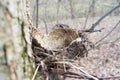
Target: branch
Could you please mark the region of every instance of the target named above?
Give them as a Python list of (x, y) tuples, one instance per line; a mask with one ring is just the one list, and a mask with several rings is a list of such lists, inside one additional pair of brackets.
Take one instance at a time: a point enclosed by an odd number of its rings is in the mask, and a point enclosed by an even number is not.
[(113, 29), (114, 31), (116, 27), (120, 24), (120, 19), (115, 26), (114, 26), (110, 32), (105, 35), (105, 36), (95, 43), (96, 44), (97, 44), (103, 40), (113, 32)]
[(57, 24), (54, 26), (61, 28), (69, 28), (69, 25), (63, 24)]
[(89, 7), (86, 17), (83, 29), (87, 28), (86, 27), (87, 22), (90, 14), (92, 10), (92, 8), (94, 4), (94, 0), (92, 0), (92, 2)]
[(38, 3), (39, 5), (39, 0), (36, 0), (36, 28), (38, 28), (38, 14), (39, 12), (38, 5), (39, 7)]
[(101, 17), (93, 24), (92, 25), (90, 29), (87, 30), (90, 32), (94, 32), (94, 28), (107, 16), (113, 12), (115, 10), (120, 7), (120, 2), (118, 5), (113, 8)]
[(78, 79), (84, 79), (95, 80), (93, 79), (88, 77), (82, 74), (78, 74), (73, 72), (64, 72), (62, 75), (66, 77)]
[(89, 78), (95, 80), (99, 80), (99, 79), (89, 74), (83, 70), (79, 67), (76, 66), (69, 62), (65, 62), (64, 60), (64, 62), (60, 61), (59, 62), (55, 62), (53, 63), (65, 64), (66, 64), (74, 68), (75, 69), (76, 69), (80, 70), (83, 74), (84, 75)]
[(60, 7), (60, 1), (62, 0), (58, 0), (57, 3), (57, 25), (59, 23), (59, 19), (60, 19), (59, 15)]
[(38, 70), (40, 66), (40, 65), (39, 63), (36, 69), (32, 78), (32, 80), (35, 80), (35, 78), (37, 74)]
[(105, 28), (102, 28), (98, 30), (92, 30), (94, 31), (88, 30), (83, 30), (80, 32), (91, 32), (89, 33), (94, 32), (100, 32)]

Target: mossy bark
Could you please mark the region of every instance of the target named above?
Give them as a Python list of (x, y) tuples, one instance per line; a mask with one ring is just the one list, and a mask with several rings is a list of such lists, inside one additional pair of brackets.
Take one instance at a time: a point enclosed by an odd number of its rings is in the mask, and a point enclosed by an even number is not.
[(26, 6), (24, 5), (26, 5), (26, 1), (24, 0), (7, 0), (5, 1), (0, 1), (0, 26), (4, 33), (4, 42), (3, 42), (5, 55), (6, 60), (9, 71), (9, 76), (10, 80), (23, 80), (25, 79), (30, 80), (33, 74), (33, 73), (32, 69), (33, 70), (32, 66), (33, 66), (32, 62), (30, 58), (30, 56), (28, 56), (28, 52), (30, 54), (31, 50), (30, 52), (30, 46), (27, 42), (26, 40), (30, 37), (27, 37), (27, 34), (28, 28), (26, 24), (25, 18), (25, 14), (24, 14)]

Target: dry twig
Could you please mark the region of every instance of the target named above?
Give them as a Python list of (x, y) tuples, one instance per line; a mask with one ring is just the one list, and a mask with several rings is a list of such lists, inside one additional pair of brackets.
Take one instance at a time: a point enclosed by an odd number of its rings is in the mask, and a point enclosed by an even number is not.
[(57, 61), (59, 62), (55, 62), (53, 63), (65, 64), (66, 64), (76, 69), (80, 70), (83, 74), (89, 78), (91, 78), (95, 80), (99, 80), (99, 79), (89, 74), (83, 70), (79, 67), (76, 66), (69, 62), (61, 61)]
[(110, 10), (101, 17), (93, 24), (91, 25), (93, 26), (89, 27), (91, 28), (86, 31), (93, 32), (94, 32), (95, 27), (106, 17), (114, 11), (120, 7), (120, 2), (119, 4)]
[[(99, 43), (107, 37), (108, 37), (116, 28), (120, 24), (120, 20), (116, 23), (116, 25), (111, 29), (111, 31), (106, 34), (103, 38), (101, 38), (100, 40), (95, 43), (95, 45), (99, 46), (100, 44), (97, 43)], [(98, 45), (97, 44), (98, 44)]]
[(35, 80), (35, 77), (37, 73), (40, 66), (40, 65), (39, 63), (36, 69), (32, 78), (32, 80)]

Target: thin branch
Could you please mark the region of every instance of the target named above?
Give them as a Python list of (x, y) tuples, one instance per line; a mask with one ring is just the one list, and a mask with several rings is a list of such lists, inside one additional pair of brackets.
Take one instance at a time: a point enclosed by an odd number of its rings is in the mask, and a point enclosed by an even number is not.
[(95, 43), (95, 45), (102, 41), (103, 40), (111, 34), (116, 28), (120, 23), (120, 20), (119, 20), (116, 25), (112, 28), (110, 32), (108, 32), (105, 36)]
[(62, 0), (58, 0), (57, 3), (57, 25), (59, 22), (59, 17), (60, 19), (59, 14), (60, 2)]
[(69, 62), (65, 62), (64, 60), (64, 62), (60, 61), (56, 62), (53, 63), (58, 63), (63, 64), (63, 63), (73, 67), (74, 68), (79, 70), (87, 76), (85, 77), (87, 77), (91, 78), (95, 80), (99, 80), (99, 79), (89, 74), (83, 70), (79, 67), (76, 66)]
[[(46, 56), (53, 57), (52, 55), (44, 52), (39, 52), (42, 54)], [(37, 49), (41, 50), (41, 48), (37, 47), (34, 48)]]
[(46, 34), (48, 34), (48, 29), (46, 21), (47, 19), (47, 4), (48, 0), (46, 0), (44, 8), (45, 8), (43, 21), (45, 26)]
[(32, 80), (35, 80), (36, 75), (40, 66), (40, 64), (39, 64), (36, 69), (34, 74), (32, 78)]
[(47, 17), (47, 4), (48, 0), (46, 0), (44, 8), (45, 8), (44, 16), (46, 20)]
[(71, 19), (74, 19), (75, 18), (74, 14), (74, 10), (72, 0), (68, 0), (69, 2), (70, 7)]
[(101, 80), (112, 79), (112, 80), (116, 79), (119, 80), (120, 78), (120, 76), (117, 76), (113, 77), (104, 77), (98, 78)]
[(88, 30), (91, 32), (93, 32), (95, 27), (107, 16), (117, 9), (118, 8), (120, 7), (120, 2), (119, 4), (106, 13), (101, 17), (93, 24), (92, 25), (90, 29)]
[[(93, 32), (100, 32), (105, 28), (100, 28), (102, 29), (91, 31)], [(90, 33), (92, 32), (89, 30), (82, 30), (79, 32), (90, 32)]]
[(94, 0), (92, 0), (92, 2), (89, 7), (87, 15), (85, 21), (83, 29), (87, 28), (86, 27), (86, 23), (87, 25), (88, 18), (91, 12), (91, 10), (93, 6)]
[(87, 79), (91, 79), (85, 76), (86, 75), (79, 74), (72, 72), (65, 72), (61, 74), (64, 75), (66, 77), (72, 78), (85, 79), (86, 78)]
[[(66, 77), (79, 79), (84, 79), (95, 80), (90, 78), (89, 78), (85, 75), (72, 72), (66, 72), (62, 73), (60, 72), (56, 72), (56, 74), (58, 74), (62, 75)], [(107, 77), (98, 77), (94, 75), (90, 74), (93, 76), (97, 78), (99, 79), (97, 80), (101, 80), (112, 79), (120, 79), (120, 76)]]
[(39, 0), (36, 0), (36, 28), (38, 28), (38, 21), (39, 9), (38, 10), (39, 5), (37, 4), (39, 4)]

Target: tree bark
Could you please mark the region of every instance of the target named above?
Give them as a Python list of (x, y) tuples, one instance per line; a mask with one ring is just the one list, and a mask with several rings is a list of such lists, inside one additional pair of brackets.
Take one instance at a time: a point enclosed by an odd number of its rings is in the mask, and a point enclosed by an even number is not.
[(26, 22), (24, 17), (25, 17), (24, 11), (25, 12), (26, 5), (26, 1), (24, 0), (10, 0), (2, 1), (0, 0), (0, 27), (4, 28), (5, 32), (5, 40), (6, 40), (3, 44), (5, 45), (4, 48), (6, 50), (5, 55), (6, 53), (6, 58), (7, 64), (9, 71), (9, 76), (10, 80), (24, 80), (28, 79), (29, 80), (31, 78), (32, 74), (32, 60), (31, 62), (29, 55), (28, 57), (28, 53), (30, 53), (30, 47), (27, 42), (26, 40), (28, 40), (27, 33), (28, 35), (28, 28), (26, 24), (25, 26)]

